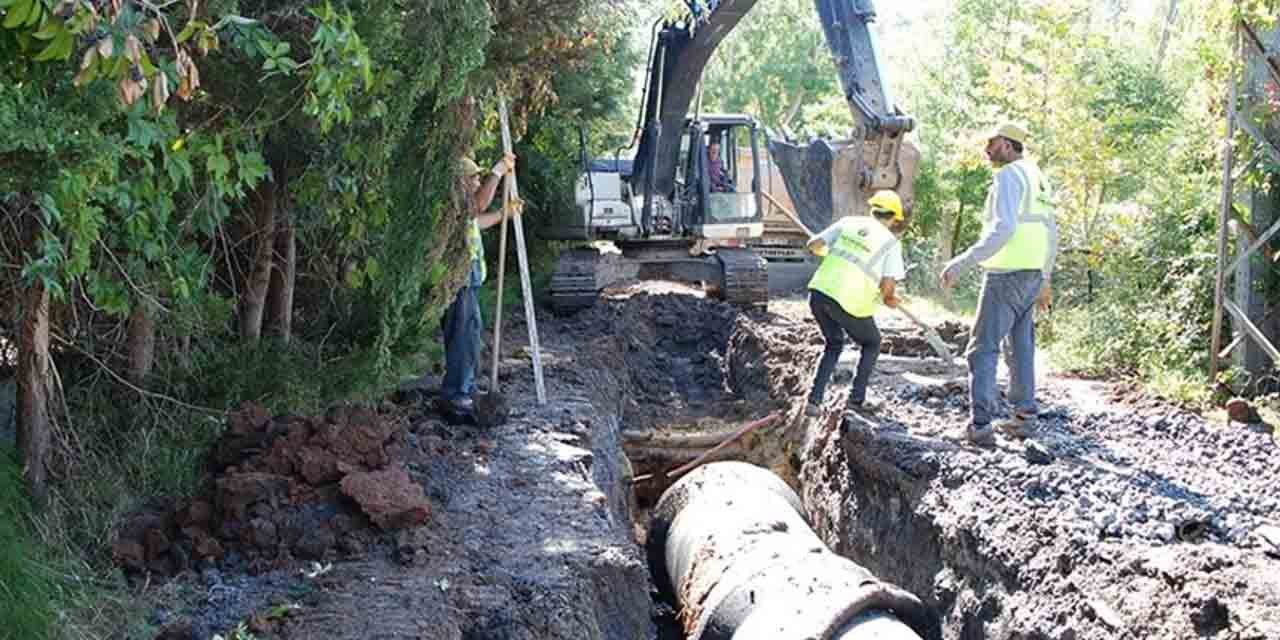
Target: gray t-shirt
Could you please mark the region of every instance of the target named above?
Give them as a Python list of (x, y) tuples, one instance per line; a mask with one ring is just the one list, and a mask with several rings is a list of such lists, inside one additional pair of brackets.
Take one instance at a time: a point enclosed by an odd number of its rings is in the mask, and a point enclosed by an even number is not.
[[(1025, 187), (1007, 164), (997, 172), (987, 196), (988, 200), (995, 199), (994, 206), (987, 206), (986, 210), (994, 212), (992, 218), (984, 221), (983, 234), (976, 243), (963, 253), (951, 260), (948, 267), (959, 274), (995, 255), (1010, 239), (1016, 230), (1019, 208)], [(1045, 264), (1042, 268), (1043, 280), (1048, 281), (1051, 277), (1058, 247), (1058, 232), (1056, 221), (1051, 219), (1047, 225), (1048, 229), (1049, 248)]]

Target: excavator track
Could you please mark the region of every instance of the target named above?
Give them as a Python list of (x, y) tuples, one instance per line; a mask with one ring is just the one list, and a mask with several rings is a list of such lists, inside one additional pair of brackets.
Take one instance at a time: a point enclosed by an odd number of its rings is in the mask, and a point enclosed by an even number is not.
[(561, 253), (556, 268), (551, 277), (550, 290), (552, 308), (558, 314), (570, 314), (593, 305), (597, 299), (602, 285), (600, 277), (602, 268), (607, 268), (603, 263), (605, 257), (596, 249), (589, 247), (566, 250)]
[(725, 301), (738, 306), (749, 307), (762, 307), (767, 305), (769, 296), (767, 261), (762, 257), (749, 249), (721, 248), (715, 253), (723, 268), (723, 281), (719, 293)]

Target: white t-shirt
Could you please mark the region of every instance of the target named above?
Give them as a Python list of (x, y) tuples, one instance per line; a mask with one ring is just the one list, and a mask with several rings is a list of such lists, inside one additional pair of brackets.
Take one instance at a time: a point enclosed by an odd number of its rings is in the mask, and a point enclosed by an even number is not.
[[(886, 251), (880, 270), (882, 277), (889, 278), (899, 281), (905, 279), (905, 268), (901, 241), (894, 243), (892, 247)], [(828, 247), (834, 246), (844, 226), (845, 220), (851, 220), (851, 217), (844, 217), (834, 223), (826, 229), (819, 233), (817, 237), (823, 240)]]

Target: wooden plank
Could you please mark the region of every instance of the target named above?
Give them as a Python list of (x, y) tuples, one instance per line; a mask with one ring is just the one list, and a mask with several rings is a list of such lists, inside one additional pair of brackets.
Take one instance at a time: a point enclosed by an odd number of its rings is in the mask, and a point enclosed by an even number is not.
[(1230, 355), (1231, 351), (1241, 343), (1245, 338), (1245, 334), (1242, 333), (1235, 336), (1230, 343), (1227, 344), (1218, 354), (1219, 359), (1224, 359)]
[(1280, 352), (1261, 331), (1235, 303), (1229, 300), (1224, 300), (1224, 305), (1226, 309), (1241, 326), (1250, 337), (1264, 350), (1274, 363), (1280, 364)]
[[(1241, 332), (1233, 337), (1232, 341), (1219, 352), (1219, 358), (1226, 358), (1234, 348), (1238, 346), (1246, 337), (1245, 333)], [(1263, 318), (1262, 323), (1265, 324), (1273, 319), (1280, 311), (1280, 305), (1270, 309)]]
[(717, 452), (725, 448), (744, 437), (753, 431), (776, 422), (781, 415), (776, 412), (759, 420), (747, 424), (715, 446), (705, 452), (692, 461), (664, 474), (667, 479), (673, 479), (686, 473), (696, 468)]
[(1245, 263), (1252, 254), (1260, 248), (1273, 236), (1280, 231), (1280, 219), (1279, 219), (1269, 227), (1265, 233), (1255, 239), (1246, 250), (1239, 254), (1226, 271), (1226, 273), (1234, 273), (1239, 267)]
[[(541, 356), (527, 256), (521, 216), (514, 216), (512, 223), (514, 227), (526, 322), (530, 347), (533, 353), (533, 367), (538, 405), (545, 405), (547, 401), (542, 368)], [(499, 110), (504, 152), (511, 153), (513, 148), (507, 107), (505, 96), (499, 95)], [(507, 180), (506, 201), (504, 212), (504, 220), (510, 215), (510, 208), (519, 200), (518, 183), (513, 170)]]

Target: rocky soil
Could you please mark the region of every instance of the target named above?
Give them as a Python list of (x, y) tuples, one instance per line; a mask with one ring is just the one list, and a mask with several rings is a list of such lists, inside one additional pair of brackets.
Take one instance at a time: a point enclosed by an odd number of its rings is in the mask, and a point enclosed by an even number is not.
[[(1041, 384), (1047, 416), (1032, 445), (1002, 437), (994, 448), (977, 448), (948, 436), (966, 417), (964, 366), (933, 358), (921, 333), (891, 315), (881, 320), (886, 339), (872, 394), (887, 405), (877, 416), (839, 415), (848, 374), (838, 376), (823, 419), (804, 419), (799, 406), (822, 344), (802, 302), (784, 301), (751, 315), (684, 292), (629, 291), (569, 318), (539, 317), (549, 404), (536, 406), (523, 328), (515, 317), (506, 324), (502, 384), (511, 408), (511, 422), (493, 429), (448, 426), (431, 410), (430, 384), (398, 393), (377, 408), (338, 408), (321, 417), (265, 416), (249, 410), (233, 420), (211, 464), (209, 490), (201, 498), (143, 513), (120, 537), (118, 555), (140, 583), (165, 575), (166, 604), (154, 616), (172, 638), (205, 638), (245, 621), (262, 638), (670, 638), (666, 605), (651, 601), (651, 583), (635, 538), (643, 538), (644, 508), (662, 490), (664, 472), (697, 456), (743, 423), (773, 414), (778, 420), (712, 457), (744, 459), (769, 468), (801, 490), (814, 526), (832, 548), (919, 595), (944, 617), (946, 638), (1280, 638), (1280, 563), (1266, 523), (1276, 518), (1278, 467), (1273, 436), (1238, 425), (1224, 426), (1109, 384), (1047, 377)], [(939, 332), (958, 350), (967, 337), (961, 325), (943, 325)]]
[[(515, 343), (504, 362), (503, 389), (511, 406), (511, 421), (494, 429), (446, 425), (431, 408), (431, 384), (409, 386), (378, 407), (336, 407), (325, 417), (267, 416), (250, 407), (233, 417), (210, 462), (209, 490), (195, 499), (138, 514), (121, 532), (115, 546), (119, 561), (140, 588), (162, 582), (162, 602), (152, 617), (163, 639), (209, 638), (242, 624), (258, 638), (384, 638), (635, 639), (655, 636), (648, 571), (632, 538), (628, 464), (622, 453), (618, 415), (622, 349), (613, 338), (601, 335), (594, 346), (573, 333), (559, 331), (552, 320), (542, 334), (550, 403), (536, 406), (530, 364)], [(524, 329), (515, 322), (510, 335), (521, 335)]]

